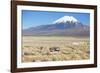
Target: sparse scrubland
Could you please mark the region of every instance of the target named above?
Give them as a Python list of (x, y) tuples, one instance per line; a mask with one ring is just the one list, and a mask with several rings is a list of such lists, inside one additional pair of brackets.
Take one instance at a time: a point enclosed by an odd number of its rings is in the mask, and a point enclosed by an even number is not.
[(51, 61), (60, 61), (75, 60), (82, 60), (89, 59), (90, 52), (89, 43), (89, 38), (85, 37), (74, 37), (58, 36), (23, 36), (22, 39), (23, 37), (22, 42), (22, 62), (36, 62)]

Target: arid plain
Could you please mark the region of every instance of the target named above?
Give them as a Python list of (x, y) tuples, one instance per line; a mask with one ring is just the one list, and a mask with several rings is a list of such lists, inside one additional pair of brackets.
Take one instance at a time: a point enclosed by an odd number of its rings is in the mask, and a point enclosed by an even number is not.
[(90, 51), (89, 46), (90, 48), (89, 43), (90, 45), (89, 40), (89, 38), (85, 37), (75, 37), (59, 36), (23, 36), (22, 39), (22, 62), (37, 62), (52, 61), (61, 61), (76, 60), (84, 60), (89, 59), (90, 55)]

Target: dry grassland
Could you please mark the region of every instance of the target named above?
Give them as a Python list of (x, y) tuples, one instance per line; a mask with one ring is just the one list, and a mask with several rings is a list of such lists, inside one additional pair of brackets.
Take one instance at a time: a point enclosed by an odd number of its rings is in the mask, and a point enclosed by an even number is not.
[(46, 36), (23, 36), (22, 39), (23, 37), (22, 44), (23, 44), (22, 47), (22, 62), (36, 62), (51, 61), (63, 61), (67, 60), (65, 61), (70, 60), (82, 60), (89, 59), (90, 52), (89, 45), (89, 39), (87, 38), (83, 38), (77, 37), (79, 38), (71, 37), (65, 37), (61, 36), (63, 37), (51, 36), (52, 37)]

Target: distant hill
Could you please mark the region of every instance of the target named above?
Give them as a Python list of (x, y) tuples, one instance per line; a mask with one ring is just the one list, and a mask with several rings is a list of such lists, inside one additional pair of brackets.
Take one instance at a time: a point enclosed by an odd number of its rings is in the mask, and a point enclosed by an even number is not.
[(90, 30), (88, 29), (90, 29), (88, 25), (85, 25), (83, 24), (74, 17), (72, 16), (65, 16), (63, 17), (62, 17), (55, 21), (51, 24), (47, 25), (42, 25), (35, 27), (33, 27), (26, 29), (23, 30), (23, 35), (28, 35), (33, 36), (31, 35), (36, 36), (41, 36), (39, 35), (43, 36), (47, 36), (45, 35), (50, 36), (89, 36), (89, 34)]

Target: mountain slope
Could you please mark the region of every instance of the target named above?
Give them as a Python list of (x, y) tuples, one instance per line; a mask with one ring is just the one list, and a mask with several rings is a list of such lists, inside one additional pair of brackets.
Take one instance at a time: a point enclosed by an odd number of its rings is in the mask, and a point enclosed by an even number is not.
[(83, 24), (74, 17), (72, 16), (65, 16), (63, 17), (62, 17), (58, 19), (51, 24), (47, 25), (41, 25), (36, 27), (32, 27), (28, 29), (23, 30), (23, 35), (32, 35), (36, 36), (39, 35), (37, 36), (41, 35), (45, 35), (43, 36), (47, 35), (51, 36), (49, 35), (55, 36), (53, 35), (62, 36), (89, 36), (89, 26)]

